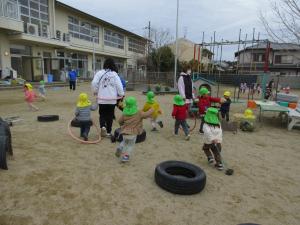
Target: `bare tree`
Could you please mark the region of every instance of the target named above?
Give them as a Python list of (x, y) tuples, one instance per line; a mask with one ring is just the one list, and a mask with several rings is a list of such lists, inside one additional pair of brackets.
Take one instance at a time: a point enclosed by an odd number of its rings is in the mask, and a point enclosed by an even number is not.
[(286, 42), (290, 42), (300, 44), (300, 0), (278, 0), (276, 1), (272, 0), (270, 3), (272, 15), (268, 17), (266, 14), (261, 11), (260, 14), (260, 19), (266, 30), (269, 36), (275, 41)]

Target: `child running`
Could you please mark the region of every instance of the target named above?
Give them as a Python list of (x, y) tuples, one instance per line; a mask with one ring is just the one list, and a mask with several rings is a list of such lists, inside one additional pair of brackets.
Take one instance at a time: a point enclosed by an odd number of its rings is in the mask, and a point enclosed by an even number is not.
[(218, 117), (218, 109), (214, 108), (210, 107), (212, 108), (208, 108), (207, 112), (204, 118), (205, 123), (204, 123), (203, 127), (204, 135), (204, 140), (203, 151), (205, 152), (209, 164), (213, 164), (215, 160), (215, 167), (219, 170), (223, 170), (224, 168), (221, 160), (221, 156), (220, 154), (221, 150), (222, 136), (222, 131), (220, 123)]
[(229, 91), (225, 91), (224, 94), (224, 99), (226, 99), (222, 101), (220, 110), (222, 118), (223, 119), (225, 119), (226, 116), (226, 120), (228, 123), (229, 119), (229, 114), (231, 101), (230, 97), (231, 93)]
[(139, 111), (138, 108), (136, 99), (133, 97), (129, 97), (125, 99), (125, 107), (124, 107), (122, 115), (119, 120), (119, 123), (121, 127), (121, 133), (123, 136), (123, 140), (120, 144), (116, 151), (115, 155), (118, 157), (122, 156), (121, 157), (121, 162), (125, 162), (129, 161), (132, 152), (136, 141), (137, 135), (140, 135), (143, 131), (143, 119), (149, 118), (154, 111), (153, 107), (152, 109), (151, 107), (147, 112)]
[(178, 131), (181, 124), (181, 126), (185, 134), (187, 142), (190, 138), (189, 129), (186, 121), (187, 115), (188, 106), (186, 105), (184, 100), (183, 100), (182, 96), (178, 95), (177, 94), (174, 98), (174, 102), (172, 116), (175, 120), (175, 130), (174, 134), (177, 135), (178, 135)]
[(203, 87), (201, 89), (200, 87), (198, 101), (199, 114), (202, 119), (200, 126), (199, 132), (202, 134), (203, 134), (204, 114), (205, 116), (206, 110), (210, 107), (212, 102), (220, 103), (221, 101), (221, 99), (219, 98), (215, 98), (208, 95), (210, 93), (207, 88)]
[(28, 105), (30, 110), (37, 111), (40, 109), (32, 103), (36, 100), (37, 96), (33, 90), (33, 88), (31, 84), (30, 83), (26, 83), (24, 86), (25, 101), (26, 101)]
[(152, 130), (150, 131), (158, 131), (156, 127), (156, 123), (157, 124), (161, 127), (159, 128), (163, 128), (163, 122), (159, 120), (157, 120), (159, 115), (163, 114), (162, 113), (159, 103), (154, 99), (155, 97), (155, 96), (154, 92), (150, 91), (147, 94), (147, 100), (143, 108), (143, 111), (146, 112), (153, 107), (154, 111), (151, 116), (151, 120)]
[(41, 80), (40, 83), (38, 90), (39, 90), (39, 95), (42, 99), (44, 102), (46, 99), (46, 95), (45, 84), (44, 80)]
[(79, 121), (80, 125), (80, 137), (81, 137), (85, 140), (83, 141), (88, 141), (88, 137), (90, 129), (90, 128), (92, 125), (91, 115), (91, 111), (95, 111), (98, 107), (98, 104), (92, 105), (88, 98), (88, 95), (85, 93), (81, 93), (78, 98), (77, 107), (75, 113), (76, 119)]

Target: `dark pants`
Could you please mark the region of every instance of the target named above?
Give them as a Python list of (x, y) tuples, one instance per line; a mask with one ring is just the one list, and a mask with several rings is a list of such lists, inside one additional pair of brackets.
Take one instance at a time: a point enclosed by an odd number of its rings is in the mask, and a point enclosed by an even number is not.
[(204, 124), (205, 120), (204, 122), (204, 116), (206, 115), (200, 115), (201, 118), (201, 122), (199, 132), (203, 133), (203, 128)]
[(222, 163), (220, 154), (221, 150), (221, 144), (219, 143), (217, 144), (204, 144), (203, 146), (203, 150), (205, 153), (207, 157), (207, 158), (211, 158), (213, 157), (212, 154), (213, 152), (214, 158), (217, 164), (221, 164)]
[(75, 92), (76, 86), (76, 81), (72, 81), (70, 80), (69, 82), (70, 90), (74, 90)]
[(80, 136), (83, 137), (88, 137), (91, 125), (92, 125), (92, 121), (80, 121)]
[(186, 121), (187, 120), (176, 120), (175, 123), (175, 132), (176, 136), (178, 134), (178, 130), (181, 124), (181, 126), (186, 136), (189, 134), (189, 130), (188, 125)]
[(227, 112), (221, 111), (221, 115), (223, 120), (226, 116), (226, 120), (228, 123), (229, 119), (229, 112)]
[(112, 126), (114, 117), (114, 113), (115, 105), (109, 104), (99, 104), (99, 111), (100, 119), (99, 117), (100, 124), (100, 128), (105, 127), (107, 131), (107, 133), (111, 133), (112, 129)]

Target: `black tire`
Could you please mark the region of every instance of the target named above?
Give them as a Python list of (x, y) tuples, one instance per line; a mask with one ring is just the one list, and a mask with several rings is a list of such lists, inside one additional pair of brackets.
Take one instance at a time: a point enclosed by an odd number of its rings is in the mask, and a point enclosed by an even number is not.
[(41, 115), (43, 116), (38, 116), (37, 119), (39, 122), (48, 122), (57, 121), (59, 120), (59, 116), (57, 115)]
[(155, 181), (158, 186), (172, 193), (183, 195), (190, 195), (195, 194), (201, 192), (204, 188), (206, 184), (206, 175), (204, 171), (199, 167), (189, 163), (180, 161), (166, 161), (159, 164), (155, 169)]
[[(117, 128), (114, 133), (114, 136), (113, 137), (115, 138), (111, 138), (111, 141), (114, 142), (116, 141), (121, 142), (123, 141), (123, 136), (124, 135), (120, 134), (120, 128)], [(137, 135), (136, 143), (140, 143), (145, 141), (146, 139), (146, 132), (144, 129), (143, 132), (139, 135)]]
[(7, 143), (7, 139), (5, 136), (0, 136), (0, 168), (6, 170), (8, 170), (6, 158)]

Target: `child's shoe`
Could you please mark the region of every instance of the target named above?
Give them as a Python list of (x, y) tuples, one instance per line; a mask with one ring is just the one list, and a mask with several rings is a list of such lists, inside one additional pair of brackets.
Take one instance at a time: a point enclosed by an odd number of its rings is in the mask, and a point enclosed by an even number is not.
[(129, 160), (129, 155), (123, 155), (121, 161), (122, 162), (128, 162)]
[(162, 121), (158, 121), (157, 124), (161, 127), (159, 128), (163, 128), (163, 122)]
[(185, 138), (186, 141), (189, 141), (190, 139), (190, 135), (188, 134)]
[(158, 131), (157, 128), (154, 127), (154, 129), (153, 127), (151, 131), (153, 132)]
[(88, 141), (88, 136), (86, 134), (82, 134), (82, 136), (84, 140), (84, 141)]
[(208, 157), (207, 159), (209, 164), (213, 164), (214, 162), (214, 158), (212, 157)]
[(106, 129), (107, 128), (103, 127), (101, 129), (101, 137), (106, 137), (107, 133)]
[(222, 163), (216, 163), (215, 166), (215, 168), (221, 171), (224, 169), (224, 168)]
[(107, 138), (111, 138), (112, 136), (112, 134), (111, 133), (107, 133), (106, 136)]
[(119, 158), (121, 156), (122, 150), (119, 146), (116, 150), (115, 155), (115, 156)]

